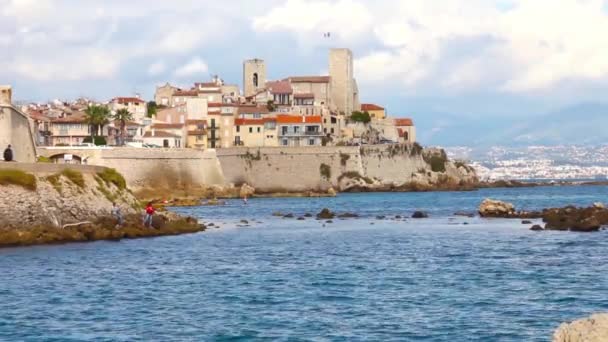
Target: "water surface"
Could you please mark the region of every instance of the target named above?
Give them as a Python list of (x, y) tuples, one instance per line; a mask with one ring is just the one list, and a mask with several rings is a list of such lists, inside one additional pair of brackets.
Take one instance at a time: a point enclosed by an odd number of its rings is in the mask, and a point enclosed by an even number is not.
[[(562, 321), (608, 309), (608, 270), (605, 254), (608, 249), (608, 233), (587, 234), (551, 232), (533, 233), (518, 220), (489, 220), (452, 217), (453, 211), (473, 211), (485, 196), (512, 201), (520, 208), (530, 209), (571, 204), (584, 205), (605, 200), (607, 187), (565, 187), (561, 188), (491, 189), (477, 192), (370, 194), (343, 195), (330, 199), (251, 199), (247, 205), (231, 200), (226, 206), (175, 209), (222, 226), (200, 234), (116, 242), (104, 242), (0, 250), (0, 340), (61, 341), (101, 340), (124, 341), (259, 340), (320, 340), (343, 341), (371, 340), (418, 341), (546, 341), (556, 326)], [(299, 215), (318, 212), (322, 207), (359, 213), (363, 218), (325, 222), (309, 219), (302, 221), (271, 216), (274, 210)], [(427, 210), (432, 218), (424, 220), (394, 220), (395, 215), (407, 216), (414, 210)], [(382, 221), (375, 218), (378, 214), (388, 217)], [(250, 222), (245, 228), (239, 220)]]

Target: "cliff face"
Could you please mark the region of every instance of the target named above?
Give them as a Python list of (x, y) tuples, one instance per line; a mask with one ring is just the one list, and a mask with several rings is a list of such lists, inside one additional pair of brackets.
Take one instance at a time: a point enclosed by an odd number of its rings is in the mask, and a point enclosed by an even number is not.
[(32, 164), (37, 169), (32, 172), (25, 171), (18, 165), (14, 169), (0, 168), (0, 229), (39, 227), (62, 227), (67, 224), (89, 221), (94, 221), (110, 215), (113, 200), (120, 205), (123, 215), (138, 213), (138, 203), (134, 196), (128, 191), (121, 176), (103, 168), (81, 167), (83, 168), (72, 167), (59, 170), (56, 165), (46, 167), (39, 164)]
[(238, 185), (246, 183), (256, 188), (256, 192), (292, 192), (315, 191), (324, 192), (333, 187), (342, 191), (422, 190), (462, 188), (473, 186), (477, 181), (477, 177), (473, 169), (465, 165), (448, 161), (444, 151), (437, 149), (422, 149), (418, 144), (401, 144), (399, 145), (382, 145), (359, 147), (242, 148), (234, 149), (220, 149), (217, 153), (227, 182)]

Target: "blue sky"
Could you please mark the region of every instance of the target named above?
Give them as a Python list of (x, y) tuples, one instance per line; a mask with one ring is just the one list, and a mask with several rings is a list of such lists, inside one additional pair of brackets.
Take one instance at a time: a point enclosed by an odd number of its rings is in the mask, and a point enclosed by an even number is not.
[[(369, 0), (318, 0), (212, 1), (176, 0), (172, 1), (136, 0), (0, 0), (0, 83), (14, 84), (16, 98), (26, 100), (70, 99), (79, 96), (88, 96), (101, 100), (137, 92), (150, 99), (156, 85), (166, 81), (185, 86), (218, 73), (228, 83), (241, 83), (242, 59), (257, 57), (266, 59), (271, 79), (300, 74), (319, 74), (327, 71), (327, 51), (329, 47), (350, 47), (355, 55), (355, 74), (359, 84), (362, 101), (385, 105), (391, 115), (412, 117), (423, 124), (426, 132), (439, 132), (451, 122), (458, 121), (513, 118), (525, 119), (579, 103), (607, 101), (608, 79), (608, 0), (411, 0), (407, 1)], [(323, 32), (331, 32), (331, 39), (323, 39)]]

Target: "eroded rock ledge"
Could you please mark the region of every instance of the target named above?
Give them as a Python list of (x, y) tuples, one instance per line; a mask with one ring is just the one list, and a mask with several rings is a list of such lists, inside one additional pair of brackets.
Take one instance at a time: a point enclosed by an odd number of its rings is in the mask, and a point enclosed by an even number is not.
[(603, 313), (601, 314), (595, 314), (587, 318), (580, 319), (569, 323), (564, 323), (559, 326), (554, 333), (552, 341), (555, 342), (604, 342), (608, 340), (608, 313)]
[(586, 208), (580, 208), (573, 206), (569, 206), (562, 208), (551, 208), (540, 211), (517, 211), (513, 204), (506, 202), (490, 199), (486, 199), (481, 204), (479, 208), (479, 213), (481, 217), (490, 218), (507, 218), (530, 219), (541, 218), (545, 224), (544, 227), (536, 225), (531, 228), (536, 231), (545, 230), (572, 231), (581, 232), (592, 232), (600, 230), (603, 226), (608, 225), (608, 211), (603, 204), (598, 203)]

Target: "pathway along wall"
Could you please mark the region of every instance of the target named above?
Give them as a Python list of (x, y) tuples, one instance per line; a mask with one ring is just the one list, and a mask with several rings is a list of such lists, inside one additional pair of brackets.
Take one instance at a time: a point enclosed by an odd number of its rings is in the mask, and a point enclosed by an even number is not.
[(475, 183), (477, 179), (474, 170), (467, 166), (448, 161), (444, 151), (437, 149), (422, 149), (418, 144), (404, 144), (400, 145), (380, 145), (360, 147), (295, 147), (233, 148), (216, 150), (227, 183), (238, 185), (245, 183), (253, 186), (258, 193), (282, 192), (326, 191), (331, 187), (344, 191), (354, 189), (379, 190), (413, 186), (419, 189), (440, 187), (444, 185), (454, 187)]

